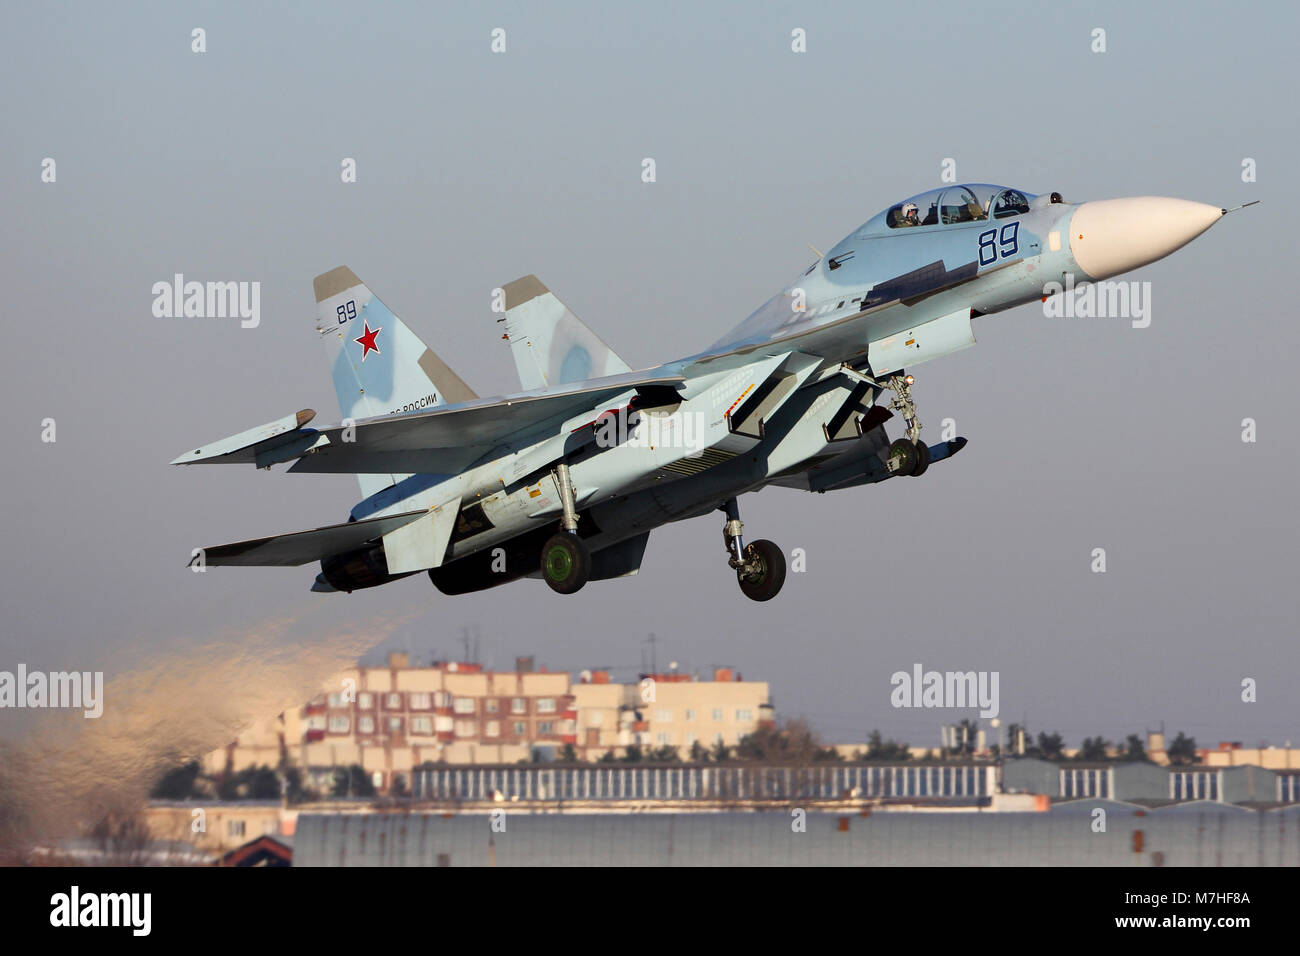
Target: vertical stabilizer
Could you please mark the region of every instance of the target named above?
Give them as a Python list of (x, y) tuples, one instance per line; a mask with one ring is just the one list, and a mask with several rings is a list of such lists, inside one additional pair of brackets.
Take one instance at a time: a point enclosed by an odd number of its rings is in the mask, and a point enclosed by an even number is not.
[(522, 385), (526, 389), (558, 386), (630, 371), (630, 367), (532, 274), (504, 285), (506, 313), (505, 328)]
[[(316, 277), (314, 283), (317, 306), (316, 328), (325, 346), (342, 418), (355, 420), (421, 411), (442, 404), (453, 404), (477, 398), (476, 393), (344, 265)], [(357, 475), (365, 498), (393, 484), (407, 475)]]

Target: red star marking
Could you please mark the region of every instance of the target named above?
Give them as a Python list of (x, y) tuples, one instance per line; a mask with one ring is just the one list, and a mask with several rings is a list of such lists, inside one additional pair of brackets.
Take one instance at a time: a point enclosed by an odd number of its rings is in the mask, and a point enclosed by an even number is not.
[(382, 327), (370, 330), (367, 323), (363, 322), (365, 331), (362, 336), (353, 340), (362, 345), (363, 349), (362, 361), (364, 362), (366, 357), (370, 351), (374, 351), (378, 354), (382, 354), (376, 343), (376, 338)]

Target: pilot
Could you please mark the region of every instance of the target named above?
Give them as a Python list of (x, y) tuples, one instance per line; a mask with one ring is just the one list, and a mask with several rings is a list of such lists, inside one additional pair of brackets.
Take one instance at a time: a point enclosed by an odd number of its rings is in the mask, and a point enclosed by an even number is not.
[(920, 225), (917, 205), (913, 202), (908, 202), (903, 204), (900, 216), (899, 225), (907, 227), (910, 226), (916, 226)]

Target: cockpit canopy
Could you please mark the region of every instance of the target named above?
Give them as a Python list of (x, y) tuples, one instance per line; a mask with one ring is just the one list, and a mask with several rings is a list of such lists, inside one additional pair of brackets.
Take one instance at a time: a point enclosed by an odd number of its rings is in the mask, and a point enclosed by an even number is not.
[(988, 184), (954, 184), (914, 196), (893, 206), (869, 220), (858, 234), (886, 234), (893, 230), (933, 226), (942, 226), (994, 219), (1003, 219), (1027, 213), (1035, 196), (1020, 190)]

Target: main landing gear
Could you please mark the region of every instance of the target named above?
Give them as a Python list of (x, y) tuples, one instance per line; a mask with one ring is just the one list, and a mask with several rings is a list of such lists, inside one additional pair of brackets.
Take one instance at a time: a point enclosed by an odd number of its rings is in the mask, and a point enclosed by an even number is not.
[(786, 562), (783, 554), (776, 544), (768, 540), (757, 540), (745, 546), (742, 536), (743, 524), (740, 520), (737, 501), (735, 497), (725, 500), (721, 508), (727, 516), (723, 531), (725, 547), (729, 555), (729, 565), (736, 571), (738, 583), (743, 593), (753, 601), (768, 601), (780, 592), (786, 576)]
[(562, 594), (571, 594), (580, 590), (588, 582), (591, 571), (591, 558), (589, 550), (577, 534), (577, 519), (575, 495), (567, 464), (561, 463), (556, 466), (554, 475), (562, 506), (561, 531), (547, 540), (543, 546), (540, 557), (540, 570), (547, 584), (555, 591)]

